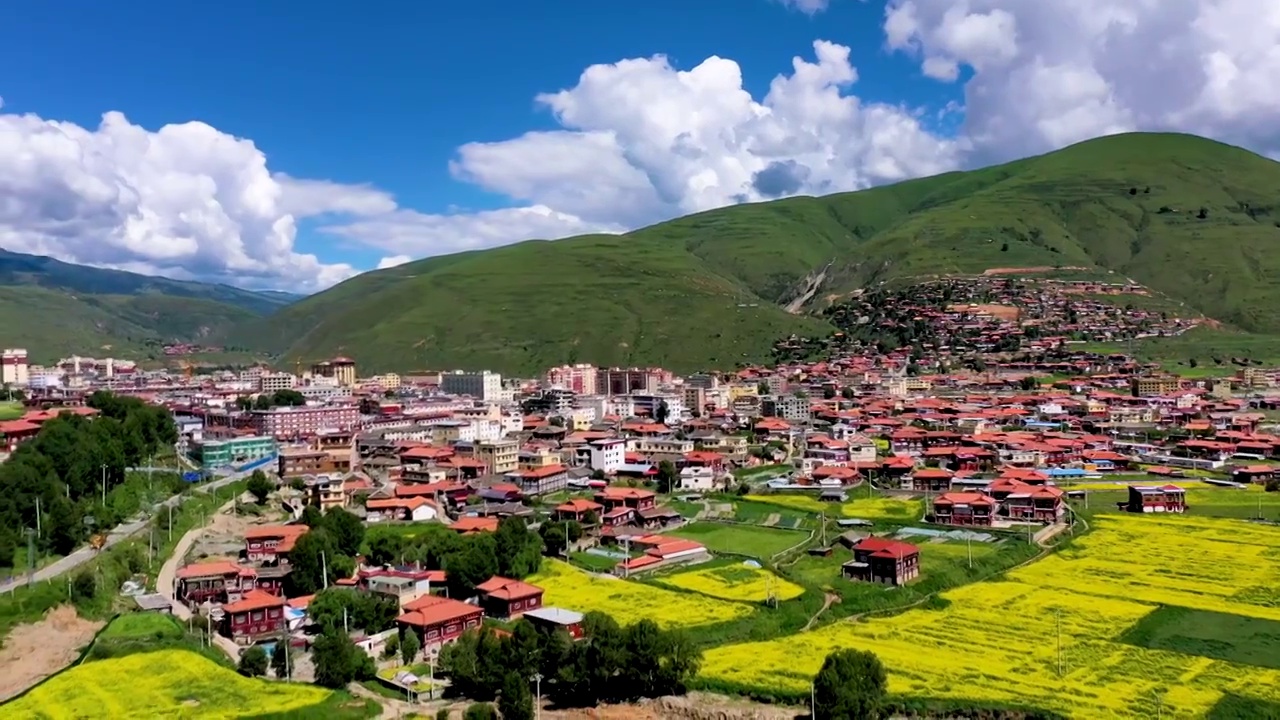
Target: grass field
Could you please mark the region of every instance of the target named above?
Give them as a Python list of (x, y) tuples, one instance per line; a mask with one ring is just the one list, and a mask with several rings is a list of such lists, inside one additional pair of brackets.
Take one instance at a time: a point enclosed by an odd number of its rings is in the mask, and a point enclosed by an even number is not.
[[(1242, 367), (1232, 359), (1263, 365), (1280, 365), (1280, 333), (1250, 333), (1204, 327), (1198, 327), (1176, 337), (1145, 338), (1134, 343), (1132, 349), (1135, 356), (1142, 361), (1159, 363), (1167, 370), (1189, 377), (1215, 377), (1233, 374)], [(1084, 349), (1106, 353), (1128, 353), (1128, 343), (1100, 343), (1080, 346)]]
[(892, 497), (876, 493), (868, 495), (866, 490), (855, 490), (848, 501), (841, 504), (825, 502), (810, 494), (785, 494), (779, 493), (744, 496), (746, 500), (814, 514), (825, 513), (829, 517), (841, 516), (902, 524), (920, 521), (924, 513), (924, 501), (919, 498)]
[(741, 554), (763, 559), (767, 559), (780, 552), (801, 543), (808, 537), (809, 533), (802, 531), (709, 522), (695, 522), (666, 534), (701, 542), (712, 552)]
[(649, 585), (615, 578), (594, 576), (557, 560), (545, 560), (539, 573), (527, 578), (528, 582), (544, 589), (544, 603), (581, 612), (601, 611), (613, 616), (620, 623), (627, 624), (650, 618), (663, 627), (690, 627), (734, 620), (751, 614), (752, 609), (747, 605), (663, 589)]
[[(804, 699), (812, 676), (830, 650), (847, 646), (873, 651), (888, 665), (890, 693), (898, 700), (945, 699), (975, 703), (1029, 705), (1079, 718), (1230, 717), (1244, 709), (1270, 709), (1280, 700), (1280, 672), (1220, 658), (1251, 659), (1266, 648), (1242, 629), (1252, 620), (1280, 621), (1280, 528), (1212, 518), (1100, 516), (1090, 520), (1098, 526), (1060, 552), (1006, 574), (1002, 579), (968, 585), (942, 593), (942, 601), (929, 607), (855, 623), (838, 623), (810, 632), (767, 641), (724, 646), (707, 651), (701, 673), (708, 686)], [(1209, 655), (1135, 646), (1134, 637), (1191, 648), (1197, 631), (1179, 633), (1166, 618), (1149, 619), (1162, 604), (1242, 619), (1214, 619), (1217, 627), (1229, 630)], [(1252, 626), (1270, 633), (1273, 626), (1265, 623)]]
[(739, 562), (712, 566), (706, 565), (653, 578), (657, 582), (677, 589), (695, 592), (725, 600), (745, 602), (762, 602), (768, 599), (770, 591), (777, 600), (784, 601), (799, 597), (805, 592), (803, 587), (778, 577), (767, 569), (748, 566)]
[(146, 613), (126, 613), (114, 619), (98, 636), (99, 641), (141, 640), (160, 639), (180, 639), (185, 635), (184, 630), (172, 616), (166, 614)]
[(20, 401), (0, 401), (0, 421), (4, 421), (13, 420), (21, 417), (25, 413), (25, 408)]
[(329, 699), (331, 691), (297, 683), (283, 683), (246, 678), (197, 654), (176, 650), (163, 650), (82, 664), (57, 676), (15, 701), (0, 707), (0, 718), (45, 718), (52, 720), (101, 717), (124, 718), (181, 718), (217, 720), (298, 711), (319, 706)]
[[(1187, 515), (1228, 518), (1280, 520), (1280, 493), (1268, 493), (1250, 489), (1213, 488), (1193, 489), (1188, 484), (1187, 501)], [(1105, 490), (1090, 492), (1088, 500), (1090, 513), (1119, 512), (1115, 504), (1127, 500), (1128, 492), (1123, 490)], [(1082, 508), (1084, 503), (1079, 500), (1072, 500), (1073, 507)], [(1178, 486), (1184, 484), (1174, 481)]]

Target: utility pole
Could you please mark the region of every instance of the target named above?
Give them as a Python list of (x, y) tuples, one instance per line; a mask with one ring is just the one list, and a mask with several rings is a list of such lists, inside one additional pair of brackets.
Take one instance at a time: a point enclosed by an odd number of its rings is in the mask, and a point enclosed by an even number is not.
[[(327, 564), (326, 555), (324, 551), (321, 552), (322, 570), (323, 589), (328, 589), (327, 568)], [(345, 608), (344, 610), (344, 624), (345, 622)]]
[(171, 502), (168, 506), (168, 538), (169, 542), (172, 542), (173, 523), (173, 519), (172, 515), (173, 511), (173, 505)]
[(107, 464), (103, 463), (101, 466), (102, 473), (101, 474), (101, 494), (103, 507), (106, 505), (106, 476)]
[(971, 546), (972, 539), (971, 532), (966, 531), (966, 544), (968, 563), (969, 570), (973, 568), (972, 544)]
[(540, 683), (543, 676), (539, 673), (535, 673), (532, 678), (535, 683), (535, 720), (540, 720), (541, 716), (541, 704)]
[(35, 500), (36, 514), (36, 535), (41, 537), (41, 500), (39, 496), (36, 496)]
[(1061, 634), (1061, 609), (1055, 609), (1055, 618), (1057, 642), (1057, 667), (1058, 675), (1061, 679), (1063, 675), (1062, 641)]
[[(35, 563), (35, 534), (30, 528), (26, 528), (23, 532), (27, 535), (28, 541), (28, 585), (34, 583)], [(70, 578), (69, 580), (69, 589), (70, 587)], [(70, 589), (68, 594), (70, 597)]]
[(811, 712), (810, 716), (811, 720), (816, 720), (816, 680), (811, 683)]

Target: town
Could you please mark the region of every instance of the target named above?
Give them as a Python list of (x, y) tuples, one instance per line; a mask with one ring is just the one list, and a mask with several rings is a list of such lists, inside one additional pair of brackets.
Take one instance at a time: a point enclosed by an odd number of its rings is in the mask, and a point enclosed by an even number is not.
[[(1280, 513), (1280, 369), (1248, 366), (1230, 375), (1184, 378), (1124, 355), (1072, 348), (1085, 340), (1183, 331), (1195, 321), (1106, 310), (1107, 287), (1045, 292), (998, 279), (911, 290), (915, 305), (862, 304), (842, 313), (896, 307), (874, 323), (856, 318), (819, 360), (681, 375), (658, 368), (552, 367), (536, 379), (458, 370), (363, 376), (352, 358), (338, 356), (290, 370), (252, 367), (237, 371), (146, 370), (126, 361), (72, 357), (45, 368), (28, 364), (24, 349), (4, 350), (3, 379), (14, 412), (0, 424), (5, 450), (19, 458), (68, 416), (93, 424), (129, 420), (136, 408), (162, 408), (174, 426), (149, 452), (173, 454), (174, 469), (190, 487), (231, 483), (229, 492), (182, 533), (157, 573), (137, 573), (107, 595), (141, 614), (171, 615), (247, 673), (343, 689), (443, 712), (457, 699), (480, 702), (515, 692), (485, 669), (487, 644), (523, 643), (531, 655), (507, 659), (537, 678), (535, 700), (571, 705), (630, 700), (691, 688), (806, 704), (811, 685), (796, 680), (792, 666), (816, 672), (823, 659), (797, 650), (800, 632), (831, 633), (839, 643), (880, 653), (891, 674), (955, 673), (906, 651), (920, 631), (912, 612), (979, 613), (988, 610), (994, 581), (1026, 600), (1073, 592), (1222, 612), (1193, 600), (1195, 577), (1169, 595), (1132, 585), (1179, 554), (1148, 543), (1186, 531), (1275, 542)], [(590, 637), (610, 617), (615, 631), (670, 634), (657, 657), (630, 662), (669, 662), (681, 651), (702, 660), (640, 689), (582, 684), (592, 657), (546, 643)], [(898, 607), (902, 648), (843, 620)], [(1143, 555), (1125, 561), (1127, 581), (1097, 568), (1107, 554), (1142, 537)], [(858, 327), (909, 327), (923, 317), (924, 328), (889, 344), (865, 334), (849, 344)], [(1064, 612), (1081, 642), (1100, 642), (1103, 629), (1079, 617), (1089, 600)], [(965, 631), (963, 642), (990, 652), (1005, 630), (996, 615), (988, 632)], [(1025, 688), (1002, 698), (1062, 712), (1064, 702)], [(1073, 574), (1057, 552), (1067, 546), (1093, 564), (1097, 577)], [(1238, 603), (1250, 605), (1268, 574), (1240, 580)], [(103, 469), (101, 498), (131, 475)], [(975, 652), (944, 643), (936, 652), (958, 663)], [(1015, 326), (1032, 348), (1007, 345)], [(1119, 674), (1106, 683), (1145, 682), (1140, 675)], [(1069, 669), (1037, 670), (1065, 684)], [(1002, 302), (1019, 306), (1017, 317), (1001, 313)], [(1090, 714), (1114, 710), (1103, 698)]]

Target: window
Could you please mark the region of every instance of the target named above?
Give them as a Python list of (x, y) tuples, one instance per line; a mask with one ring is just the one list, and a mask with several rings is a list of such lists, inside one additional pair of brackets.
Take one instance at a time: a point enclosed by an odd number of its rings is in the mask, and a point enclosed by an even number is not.
[(427, 632), (426, 636), (431, 639), (438, 638), (439, 634), (439, 630), (433, 629)]
[(263, 619), (263, 615), (264, 615), (262, 611), (256, 611), (252, 613), (252, 622), (261, 622)]

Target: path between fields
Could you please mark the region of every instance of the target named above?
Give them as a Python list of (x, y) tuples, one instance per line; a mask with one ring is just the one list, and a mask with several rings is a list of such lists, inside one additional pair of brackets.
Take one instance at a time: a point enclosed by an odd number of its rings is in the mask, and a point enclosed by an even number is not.
[(826, 611), (834, 604), (841, 601), (841, 597), (835, 593), (827, 592), (824, 595), (824, 602), (820, 609), (813, 615), (802, 629), (801, 632), (808, 631), (814, 624), (822, 614)]
[[(175, 598), (175, 585), (174, 581), (177, 569), (194, 543), (216, 522), (219, 515), (227, 512), (236, 503), (234, 498), (209, 515), (209, 521), (203, 526), (191, 529), (181, 537), (170, 556), (162, 566), (156, 578), (156, 592), (167, 598), (170, 602), (172, 614), (181, 621), (187, 621), (192, 615), (190, 609)], [(240, 655), (240, 648), (230, 639), (215, 633), (213, 637), (213, 643), (226, 653), (233, 662), (238, 662)]]

